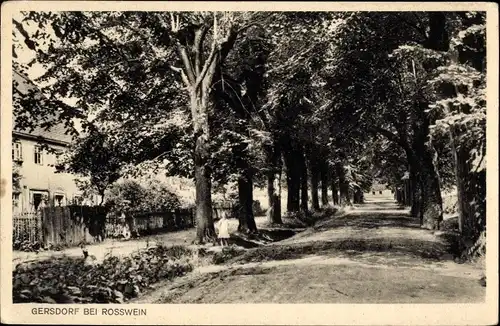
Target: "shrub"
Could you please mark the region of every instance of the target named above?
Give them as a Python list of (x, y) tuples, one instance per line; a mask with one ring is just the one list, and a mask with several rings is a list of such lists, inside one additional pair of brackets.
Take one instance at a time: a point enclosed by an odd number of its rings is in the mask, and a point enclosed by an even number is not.
[[(147, 186), (143, 186), (137, 182), (132, 180), (127, 180), (123, 182), (115, 184), (110, 190), (106, 204), (110, 217), (121, 217), (121, 213), (125, 214), (125, 220), (133, 237), (137, 236), (138, 232), (135, 224), (134, 215), (141, 213), (162, 212), (175, 210), (181, 208), (181, 203), (177, 195), (170, 191), (166, 185), (159, 183), (151, 183)], [(115, 233), (119, 234), (120, 230), (107, 230), (112, 232), (107, 235)]]
[(88, 259), (63, 257), (32, 263), (28, 265), (17, 265), (13, 273), (13, 303), (31, 302), (48, 303), (120, 303), (137, 296), (153, 284), (161, 280), (182, 276), (194, 269), (191, 261), (192, 253), (189, 249), (179, 246), (168, 247), (160, 245), (158, 246), (136, 252), (127, 257), (121, 258), (113, 256), (106, 258), (102, 263), (96, 264), (89, 263)]
[(122, 212), (130, 214), (146, 212), (151, 212), (172, 211), (181, 207), (181, 203), (176, 194), (170, 191), (166, 185), (159, 183), (152, 183), (147, 186), (143, 186), (137, 182), (132, 180), (126, 180), (125, 182), (116, 184), (111, 188), (106, 204), (109, 208), (112, 215), (120, 215)]
[(260, 201), (256, 200), (254, 200), (253, 203), (252, 208), (253, 206), (253, 212), (255, 216), (261, 216), (266, 214), (266, 211), (262, 209)]
[[(227, 212), (229, 213), (231, 218), (238, 218), (240, 210), (239, 201), (238, 197), (232, 196), (227, 200), (224, 200), (214, 201), (213, 206), (217, 208), (231, 208), (231, 210)], [(266, 211), (262, 209), (260, 202), (261, 201), (255, 200), (254, 199), (252, 206), (254, 216), (261, 216), (266, 214)]]
[(19, 239), (15, 239), (12, 244), (13, 244), (13, 250), (15, 250), (27, 252), (35, 252), (39, 251), (43, 249), (43, 243), (40, 241), (32, 242), (28, 240)]

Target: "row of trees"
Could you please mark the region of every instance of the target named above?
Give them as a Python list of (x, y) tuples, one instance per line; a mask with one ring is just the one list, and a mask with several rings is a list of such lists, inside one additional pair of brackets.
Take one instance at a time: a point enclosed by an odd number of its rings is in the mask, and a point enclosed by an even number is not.
[[(48, 109), (71, 127), (77, 117), (83, 132), (68, 163), (69, 170), (90, 176), (100, 193), (120, 175), (140, 170), (132, 168), (150, 163), (168, 174), (195, 178), (197, 239), (201, 243), (214, 234), (211, 197), (214, 187), (236, 181), (241, 209), (240, 231), (257, 232), (252, 210), (254, 184), (267, 185), (270, 217), (274, 223), (281, 223), (281, 179), (285, 175), (287, 212), (291, 213), (318, 209), (328, 203), (328, 189), (332, 190), (334, 204), (346, 205), (361, 200), (361, 193), (369, 187), (374, 173), (384, 171), (383, 176), (395, 187), (401, 186), (401, 174), (409, 172), (412, 187), (410, 204), (414, 215), (420, 217), (422, 226), (437, 229), (442, 218), (441, 189), (444, 183), (456, 182), (461, 205), (461, 230), (466, 238), (475, 239), (484, 229), (484, 198), (485, 112), (484, 89), (485, 60), (484, 17), (483, 13), (397, 12), (110, 12), (26, 12), (23, 21), (14, 23), (24, 43), (15, 43), (15, 47), (28, 47), (37, 52), (35, 62), (44, 66), (47, 72), (37, 81), (48, 84), (43, 88), (49, 99), (43, 109), (35, 99), (16, 106), (16, 116), (23, 117)], [(75, 98), (75, 105), (58, 105), (56, 99)], [(26, 31), (30, 23), (41, 27), (33, 35)], [(18, 118), (18, 122), (28, 126), (34, 119)]]

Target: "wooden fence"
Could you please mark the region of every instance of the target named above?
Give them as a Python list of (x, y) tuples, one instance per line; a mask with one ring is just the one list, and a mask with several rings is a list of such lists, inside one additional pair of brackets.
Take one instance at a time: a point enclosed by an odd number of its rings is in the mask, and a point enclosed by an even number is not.
[(15, 249), (19, 248), (21, 243), (36, 244), (40, 244), (47, 248), (52, 245), (69, 246), (75, 246), (81, 243), (90, 243), (104, 239), (104, 225), (106, 214), (105, 210), (101, 207), (81, 206), (75, 206), (53, 207), (45, 207), (37, 211), (17, 213), (13, 217), (13, 244)]
[(90, 243), (101, 240), (105, 234), (102, 231), (104, 224), (106, 214), (103, 208), (99, 207), (81, 206), (67, 206), (63, 207), (46, 207), (41, 210), (41, 215), (43, 235), (43, 241), (46, 246), (50, 244), (54, 245), (73, 246), (83, 243)]
[(43, 238), (42, 231), (42, 227), (41, 214), (34, 212), (23, 212), (18, 214), (13, 217), (13, 242), (15, 246), (18, 243), (27, 242), (33, 244), (42, 242)]
[(193, 209), (180, 209), (178, 210), (163, 212), (157, 212), (138, 214), (134, 216), (135, 223), (137, 230), (140, 234), (156, 233), (162, 231), (169, 231), (185, 229), (195, 226), (194, 213)]
[[(159, 212), (138, 213), (133, 216), (134, 229), (141, 235), (145, 235), (178, 230), (189, 228), (195, 226), (194, 213), (193, 209), (178, 209), (178, 210)], [(130, 232), (128, 223), (125, 218), (113, 217), (109, 216), (106, 220), (105, 227), (105, 238), (115, 238), (124, 236), (126, 233)]]
[[(51, 245), (74, 246), (84, 242), (89, 243), (100, 241), (105, 238), (120, 237), (127, 225), (121, 218), (108, 218), (104, 207), (79, 206), (73, 205), (61, 207), (46, 207), (36, 212), (25, 212), (13, 216), (13, 231), (14, 243), (18, 242), (40, 243), (47, 247)], [(180, 209), (172, 211), (135, 214), (134, 219), (135, 226), (139, 234), (149, 234), (190, 228), (196, 225), (194, 209)], [(237, 207), (233, 205), (215, 204), (213, 208), (213, 218), (217, 221), (225, 212), (231, 217), (236, 217)]]
[(217, 220), (221, 218), (223, 214), (227, 214), (230, 217), (236, 217), (236, 212), (237, 208), (235, 205), (231, 204), (214, 204), (212, 208), (212, 216), (214, 220)]

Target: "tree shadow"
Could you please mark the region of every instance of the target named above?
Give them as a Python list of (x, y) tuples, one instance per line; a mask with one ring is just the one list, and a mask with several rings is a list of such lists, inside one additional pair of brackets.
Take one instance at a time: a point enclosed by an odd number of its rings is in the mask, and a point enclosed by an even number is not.
[(357, 206), (357, 207), (359, 210), (359, 212), (370, 212), (385, 211), (390, 210), (394, 211), (395, 210), (402, 211), (406, 209), (407, 208), (403, 206), (385, 207), (375, 207), (361, 206)]
[(448, 247), (441, 243), (430, 241), (415, 239), (410, 239), (401, 237), (386, 239), (382, 238), (370, 239), (343, 239), (328, 241), (317, 241), (293, 244), (291, 245), (276, 245), (264, 246), (249, 250), (229, 261), (231, 263), (242, 263), (297, 259), (312, 255), (318, 255), (334, 257), (351, 257), (369, 254), (390, 253), (398, 254), (416, 258), (423, 259), (433, 262), (437, 262), (450, 259), (446, 255), (448, 252)]
[(411, 216), (404, 216), (399, 213), (394, 213), (386, 212), (382, 213), (366, 212), (356, 212), (356, 214), (348, 215), (330, 220), (314, 228), (314, 229), (319, 231), (343, 227), (364, 228), (369, 229), (373, 229), (385, 227), (394, 228), (405, 228), (420, 229), (420, 220)]
[(249, 241), (237, 235), (231, 235), (231, 236), (228, 240), (228, 244), (236, 246), (245, 248), (246, 249), (255, 248), (260, 246), (259, 244), (255, 242)]
[(232, 234), (228, 242), (230, 245), (234, 245), (248, 249), (258, 247), (268, 243), (277, 242), (291, 237), (298, 233), (297, 231), (289, 229), (267, 229), (261, 228), (258, 233), (254, 234), (248, 234), (248, 235), (237, 233)]

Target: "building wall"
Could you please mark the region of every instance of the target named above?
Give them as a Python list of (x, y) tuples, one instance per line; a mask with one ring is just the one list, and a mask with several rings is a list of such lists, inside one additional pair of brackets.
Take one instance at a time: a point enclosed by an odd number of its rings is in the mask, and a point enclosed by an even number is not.
[(369, 191), (371, 192), (365, 193), (365, 196), (378, 196), (382, 197), (393, 196), (393, 191), (389, 189), (379, 190), (376, 191), (372, 189)]
[[(71, 204), (76, 196), (82, 196), (75, 183), (76, 176), (68, 173), (56, 173), (56, 168), (53, 166), (57, 163), (57, 158), (55, 154), (46, 151), (42, 151), (42, 164), (36, 164), (34, 159), (35, 147), (38, 141), (27, 139), (18, 139), (17, 141), (21, 144), (22, 158), (22, 163), (14, 163), (19, 167), (19, 171), (21, 176), (19, 193), (17, 198), (13, 196), (13, 204), (18, 203), (13, 208), (14, 212), (33, 210), (33, 194), (37, 194), (41, 193), (48, 196), (46, 198), (56, 205), (59, 205), (59, 201), (54, 201), (55, 198), (60, 199), (62, 195), (61, 205)], [(50, 147), (59, 150), (66, 150), (65, 146), (51, 144)]]
[(375, 182), (374, 182), (372, 186), (369, 191), (370, 192), (365, 193), (365, 196), (375, 196), (379, 197), (380, 196), (385, 197), (394, 195), (392, 189), (388, 188), (387, 185)]

